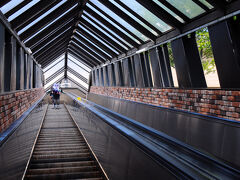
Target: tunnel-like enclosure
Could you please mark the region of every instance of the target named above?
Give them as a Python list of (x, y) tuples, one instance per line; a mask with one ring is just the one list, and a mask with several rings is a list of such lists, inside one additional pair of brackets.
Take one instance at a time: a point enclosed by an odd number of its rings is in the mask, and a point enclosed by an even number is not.
[[(65, 0), (1, 0), (0, 6), (0, 179), (205, 179), (240, 179), (240, 144), (238, 139), (240, 135), (240, 34), (240, 0)], [(57, 82), (63, 91), (60, 96), (60, 109), (53, 109), (50, 93)]]

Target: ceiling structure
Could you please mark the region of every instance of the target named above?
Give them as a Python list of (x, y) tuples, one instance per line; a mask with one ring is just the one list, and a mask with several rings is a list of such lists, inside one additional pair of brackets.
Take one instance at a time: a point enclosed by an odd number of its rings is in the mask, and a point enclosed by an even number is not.
[[(78, 83), (73, 77), (77, 78), (83, 82), (79, 84), (86, 90), (85, 83), (88, 84), (88, 77), (91, 68), (101, 65), (134, 53), (143, 47), (155, 45), (201, 26), (224, 16), (239, 9), (240, 5), (239, 0), (153, 0), (50, 0), (1, 0), (0, 5), (0, 9), (2, 13), (8, 21), (10, 26), (19, 37), (26, 47), (30, 48), (33, 56), (37, 63), (41, 65), (46, 75), (48, 69), (55, 68), (54, 73), (46, 78), (46, 83), (58, 81), (65, 77), (67, 77), (76, 83)], [(74, 70), (74, 65), (79, 68)]]

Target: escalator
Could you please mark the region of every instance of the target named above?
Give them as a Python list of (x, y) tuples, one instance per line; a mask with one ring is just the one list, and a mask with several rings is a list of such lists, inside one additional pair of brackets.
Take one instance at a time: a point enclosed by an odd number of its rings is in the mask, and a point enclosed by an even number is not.
[(66, 105), (61, 104), (59, 109), (52, 109), (51, 105), (48, 106), (46, 113), (33, 148), (31, 157), (28, 165), (25, 171), (24, 179), (90, 179), (94, 180), (107, 179), (107, 178), (90, 147), (88, 145), (84, 137), (75, 123), (65, 106)]

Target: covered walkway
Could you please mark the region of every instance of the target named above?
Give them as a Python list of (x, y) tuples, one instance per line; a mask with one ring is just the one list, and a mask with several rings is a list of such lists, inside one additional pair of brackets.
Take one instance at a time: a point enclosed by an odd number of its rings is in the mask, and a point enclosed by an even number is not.
[[(0, 179), (240, 179), (240, 144), (238, 140), (240, 136), (240, 35), (240, 0), (77, 0), (1, 0), (0, 6)], [(59, 109), (54, 109), (49, 94), (54, 83), (60, 83), (62, 90)], [(213, 73), (219, 87), (209, 86), (208, 73)]]

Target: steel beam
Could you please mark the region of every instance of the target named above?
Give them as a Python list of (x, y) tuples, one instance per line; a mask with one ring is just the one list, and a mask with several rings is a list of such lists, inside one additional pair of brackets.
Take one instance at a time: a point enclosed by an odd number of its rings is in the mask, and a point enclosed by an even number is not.
[(119, 52), (125, 53), (127, 50), (125, 49), (120, 45), (114, 41), (102, 32), (96, 28), (91, 24), (87, 22), (87, 21), (82, 18), (81, 20), (80, 20), (82, 24), (83, 24), (93, 31), (100, 37), (110, 44), (111, 44), (112, 48), (113, 48)]
[[(98, 32), (99, 31), (93, 28), (94, 29), (92, 29), (87, 26), (81, 22), (80, 21), (80, 25), (87, 29), (87, 30), (93, 34), (104, 42), (113, 49), (119, 53), (117, 54), (116, 52), (117, 55), (121, 53), (121, 51), (115, 47), (114, 47), (113, 43), (112, 45), (109, 41), (106, 40), (109, 38), (105, 39), (106, 37), (103, 35), (103, 37), (101, 36), (102, 34), (100, 33), (101, 35), (99, 35)], [(103, 43), (102, 44), (103, 46)]]
[(50, 59), (47, 57), (51, 57), (53, 55), (58, 53), (59, 51), (66, 50), (66, 47), (68, 42), (62, 42), (62, 43), (54, 47), (49, 50), (44, 54), (43, 53), (40, 57), (39, 55), (38, 61), (41, 62), (45, 60), (46, 59)]
[(195, 33), (191, 33), (193, 34), (175, 40), (171, 42), (172, 46), (172, 50), (175, 64), (178, 82), (179, 87), (182, 88), (207, 88), (204, 73), (202, 68), (201, 59), (200, 60), (197, 44), (196, 45)]
[(8, 18), (13, 14), (22, 8), (30, 2), (33, 0), (25, 0), (19, 4), (4, 14), (6, 18)]
[[(122, 38), (127, 40), (127, 42), (128, 42), (134, 46), (137, 47), (141, 44), (139, 44), (133, 40), (127, 35), (118, 29), (113, 25), (110, 23), (105, 19), (100, 16), (94, 11), (87, 7), (85, 7), (85, 10), (91, 15), (107, 27), (117, 34)], [(102, 13), (108, 18), (116, 24), (130, 35), (140, 42), (140, 43), (144, 43), (144, 41), (142, 40), (132, 32), (128, 29), (112, 18), (104, 12), (98, 8), (94, 5), (93, 6)], [(90, 3), (89, 3), (89, 4), (93, 5)]]
[(83, 64), (89, 68), (92, 69), (92, 67), (93, 67), (95, 66), (82, 58), (84, 57), (82, 57), (78, 54), (73, 51), (74, 50), (68, 49), (68, 53), (79, 62)]
[(128, 42), (129, 38), (128, 39), (120, 38), (120, 37), (115, 35), (115, 34), (108, 30), (108, 28), (107, 28), (100, 23), (96, 21), (85, 13), (84, 16), (94, 24), (98, 27), (103, 30), (108, 34), (118, 41), (120, 42), (129, 49), (132, 48), (128, 45), (131, 43)]
[[(112, 64), (110, 64), (107, 66), (108, 70), (109, 84), (109, 86), (116, 86), (116, 81), (114, 69), (114, 65)], [(95, 78), (96, 80), (96, 77)]]
[(5, 5), (12, 0), (1, 0), (0, 3), (0, 7), (4, 6)]
[(19, 27), (21, 25), (27, 21), (31, 20), (29, 19), (34, 19), (36, 15), (37, 15), (46, 8), (50, 5), (56, 1), (57, 0), (51, 0), (47, 1), (40, 1), (24, 12), (15, 18), (10, 22), (12, 26), (13, 29), (15, 29)]
[(74, 42), (85, 50), (90, 54), (95, 57), (99, 60), (102, 62), (100, 63), (105, 63), (106, 61), (106, 59), (105, 59), (96, 53), (91, 49), (84, 44), (79, 41), (75, 40), (77, 39), (72, 39), (72, 42)]
[(221, 88), (240, 88), (240, 63), (239, 56), (240, 52), (239, 47), (239, 30), (240, 28), (239, 23), (239, 19), (235, 26), (232, 25), (234, 24), (229, 24), (230, 19), (229, 21), (224, 21), (214, 25), (208, 27), (213, 53), (218, 75)]
[(76, 81), (70, 77), (68, 75), (68, 79), (77, 85), (84, 94), (87, 94), (87, 89)]
[(17, 47), (17, 51), (16, 66), (17, 70), (16, 68), (16, 90), (20, 90), (24, 89), (24, 51), (22, 47), (18, 46)]
[(112, 3), (110, 1), (98, 0), (116, 14), (127, 22), (137, 30), (150, 39), (154, 41), (155, 41), (156, 37), (153, 33), (144, 27), (139, 23), (133, 19), (133, 18), (123, 11), (121, 10)]
[(2, 24), (1, 22), (0, 25), (0, 93), (3, 93), (4, 91), (4, 74), (5, 68), (4, 69), (5, 64), (4, 66), (5, 56), (5, 28)]
[(69, 10), (73, 5), (77, 3), (77, 0), (71, 0), (73, 1), (68, 1), (49, 14), (49, 15), (45, 17), (33, 26), (32, 26), (21, 34), (20, 33), (20, 37), (23, 41), (24, 40), (31, 36), (41, 29), (48, 25), (50, 23), (57, 18), (62, 15), (63, 12)]
[(124, 86), (130, 87), (134, 87), (133, 73), (132, 69), (132, 65), (130, 59), (131, 58), (125, 58), (127, 59), (123, 59), (122, 62), (123, 72)]
[(64, 43), (65, 42), (69, 42), (68, 39), (65, 39), (71, 34), (70, 30), (69, 32), (65, 33), (53, 41), (51, 42), (46, 46), (40, 50), (35, 53), (34, 56), (36, 59), (41, 55), (50, 49), (53, 49), (51, 48), (58, 46), (59, 48), (59, 45)]
[(38, 43), (37, 43), (30, 47), (33, 53), (34, 52), (35, 52), (40, 49), (45, 45), (53, 40), (58, 36), (64, 33), (64, 31), (66, 31), (69, 27), (73, 26), (73, 22), (71, 20), (70, 22), (63, 26), (59, 29), (47, 37), (43, 40)]
[(77, 72), (73, 69), (69, 67), (68, 70), (70, 72), (80, 79), (87, 84), (88, 83), (88, 79), (83, 76)]
[(140, 56), (141, 55), (137, 54), (135, 55), (134, 55), (133, 59), (135, 72), (136, 82), (136, 86), (139, 87), (145, 87), (145, 83), (144, 82), (142, 69)]
[(71, 52), (69, 53), (73, 55), (71, 56), (75, 56), (75, 58), (84, 64), (91, 68), (95, 66), (97, 65), (95, 65), (91, 62), (90, 62), (85, 59), (83, 59), (85, 58), (80, 55), (82, 54), (78, 54), (75, 50), (70, 47), (69, 46), (68, 51)]
[(17, 32), (19, 31), (30, 24), (35, 20), (44, 14), (55, 6), (60, 2), (58, 1), (56, 1), (52, 3), (47, 6), (45, 6), (47, 7), (43, 9), (38, 13), (34, 15), (36, 16), (33, 16), (29, 19), (27, 20), (15, 29)]
[[(91, 73), (88, 71), (83, 67), (75, 62), (69, 58), (68, 59), (68, 60), (75, 64), (75, 65), (88, 73)], [(76, 60), (79, 62), (81, 61)]]
[(161, 3), (177, 15), (182, 18), (185, 22), (189, 22), (190, 20), (190, 18), (189, 18), (183, 13), (167, 1), (165, 0), (157, 0), (161, 2), (159, 3)]
[(97, 46), (95, 46), (88, 41), (86, 40), (76, 33), (75, 33), (73, 38), (77, 39), (77, 40), (82, 42), (95, 51), (106, 59), (110, 59), (110, 56), (109, 56), (102, 51), (97, 48), (95, 47)]
[(163, 69), (161, 69), (161, 67), (159, 63), (160, 61), (159, 62), (159, 57), (157, 53), (157, 48), (152, 48), (154, 49), (149, 50), (150, 61), (150, 65), (152, 74), (153, 87), (155, 88), (164, 87), (166, 86), (163, 86), (163, 72), (162, 74)]
[(180, 29), (183, 24), (180, 22), (174, 17), (162, 8), (160, 7), (155, 3), (151, 1), (137, 0), (137, 2), (138, 2), (147, 9), (154, 14), (159, 18), (171, 26), (175, 28), (176, 28)]
[(118, 55), (110, 49), (99, 41), (93, 37), (93, 36), (79, 28), (78, 26), (76, 30), (82, 35), (98, 46), (109, 54), (113, 57), (115, 57)]
[(116, 82), (116, 86), (124, 86), (123, 76), (122, 67), (122, 63), (119, 61), (115, 62), (114, 63), (114, 67)]
[(161, 75), (163, 84), (163, 87), (174, 87), (172, 75), (170, 64), (169, 55), (168, 51), (167, 44), (165, 44), (162, 46), (157, 47), (157, 51), (159, 59), (159, 63), (161, 71)]
[(7, 32), (5, 39), (6, 37), (5, 48), (5, 60), (4, 64), (5, 68), (4, 70), (5, 74), (4, 75), (4, 79), (5, 91), (15, 91), (16, 89), (16, 40), (13, 36), (8, 33)]
[(70, 47), (74, 50), (79, 54), (81, 54), (81, 56), (82, 56), (87, 60), (95, 64), (96, 65), (98, 65), (102, 62), (100, 62), (95, 59), (92, 58), (94, 57), (92, 57), (82, 50), (74, 44), (71, 43), (69, 47)]
[(80, 10), (76, 7), (74, 8), (66, 14), (49, 26), (41, 32), (26, 42), (25, 41), (26, 46), (30, 47), (34, 44), (48, 35), (55, 30), (64, 25), (71, 20), (75, 18), (72, 18), (77, 15), (79, 11)]

